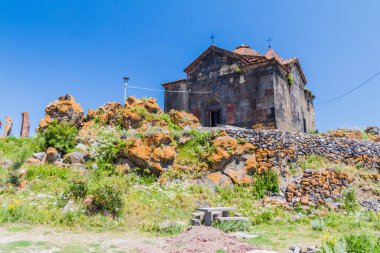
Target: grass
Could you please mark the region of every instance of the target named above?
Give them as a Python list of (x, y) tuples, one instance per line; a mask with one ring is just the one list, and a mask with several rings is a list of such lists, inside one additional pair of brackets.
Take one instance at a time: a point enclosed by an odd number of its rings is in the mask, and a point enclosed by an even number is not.
[[(88, 169), (85, 177), (68, 168), (59, 168), (51, 165), (29, 166), (26, 176), (28, 187), (23, 190), (19, 190), (6, 182), (9, 175), (19, 165), (6, 169), (0, 167), (0, 223), (21, 223), (27, 225), (11, 225), (8, 230), (13, 233), (26, 231), (36, 224), (40, 224), (65, 228), (101, 231), (139, 231), (162, 236), (178, 234), (189, 225), (190, 214), (200, 205), (219, 206), (235, 206), (238, 212), (249, 218), (249, 224), (254, 225), (246, 229), (258, 235), (246, 241), (259, 245), (269, 246), (276, 250), (286, 249), (292, 245), (306, 246), (336, 240), (352, 231), (362, 234), (374, 234), (380, 230), (380, 214), (373, 212), (363, 212), (358, 209), (356, 195), (348, 190), (342, 199), (349, 213), (330, 213), (321, 218), (314, 215), (309, 217), (296, 211), (288, 211), (274, 205), (265, 207), (261, 205), (260, 199), (268, 193), (278, 191), (278, 178), (273, 174), (255, 177), (256, 184), (245, 186), (235, 186), (228, 188), (217, 187), (213, 188), (184, 179), (162, 185), (152, 176), (130, 173), (126, 175), (111, 174), (106, 171)], [(179, 147), (179, 154), (177, 158), (183, 162), (197, 166), (203, 165), (207, 167), (207, 157), (213, 148), (206, 143), (210, 137), (196, 132), (191, 134), (193, 140)], [(0, 140), (0, 156), (17, 164), (35, 151), (32, 139), (10, 139)], [(301, 169), (316, 169), (335, 166), (339, 171), (349, 173), (358, 173), (359, 170), (353, 167), (328, 163), (323, 157), (313, 155), (300, 162)], [(114, 217), (104, 214), (105, 208), (100, 212), (89, 213), (84, 204), (84, 200), (87, 194), (96, 195), (98, 203), (116, 211)], [(245, 224), (214, 224), (219, 229), (226, 231), (246, 230)], [(4, 249), (28, 247), (37, 247), (36, 243), (30, 245), (24, 240), (12, 244), (0, 246), (0, 251)], [(86, 252), (87, 246), (99, 252), (99, 245), (78, 245), (77, 252)], [(110, 197), (115, 189), (119, 192), (113, 202)], [(72, 252), (73, 248), (61, 247), (61, 252)], [(171, 178), (180, 178), (183, 172), (179, 171)], [(61, 202), (67, 192), (68, 198)], [(292, 219), (296, 215), (300, 216), (297, 220)], [(65, 205), (69, 211), (62, 211)], [(361, 170), (360, 173), (368, 173)]]

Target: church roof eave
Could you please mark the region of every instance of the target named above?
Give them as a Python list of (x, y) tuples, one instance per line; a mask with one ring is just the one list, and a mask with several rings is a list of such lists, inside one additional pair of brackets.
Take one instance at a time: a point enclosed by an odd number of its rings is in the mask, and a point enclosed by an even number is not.
[(243, 61), (243, 62), (248, 63), (248, 59), (247, 59), (243, 56), (230, 51), (226, 50), (222, 48), (217, 47), (214, 45), (212, 45), (209, 47), (200, 55), (189, 65), (184, 69), (184, 72), (188, 73), (197, 65), (202, 61), (202, 59), (212, 52), (218, 52), (232, 58)]
[(187, 81), (186, 77), (185, 79), (175, 80), (177, 81), (166, 82), (161, 84), (163, 87), (168, 88), (170, 86), (171, 86), (175, 84), (182, 83)]
[[(297, 68), (300, 74), (301, 78), (305, 85), (306, 85), (307, 81), (306, 77), (304, 73), (300, 63), (298, 59), (299, 58), (292, 58), (285, 61), (287, 62), (283, 64), (286, 66), (288, 66), (292, 64), (296, 64), (295, 65)], [(289, 70), (290, 72), (290, 69)]]

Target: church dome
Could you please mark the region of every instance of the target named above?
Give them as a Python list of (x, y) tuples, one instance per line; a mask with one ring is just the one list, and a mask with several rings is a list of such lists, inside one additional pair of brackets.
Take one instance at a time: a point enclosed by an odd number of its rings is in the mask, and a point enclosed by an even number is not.
[(239, 46), (234, 50), (233, 51), (233, 52), (240, 55), (249, 56), (261, 56), (261, 54), (254, 50), (249, 46), (244, 44), (243, 44)]

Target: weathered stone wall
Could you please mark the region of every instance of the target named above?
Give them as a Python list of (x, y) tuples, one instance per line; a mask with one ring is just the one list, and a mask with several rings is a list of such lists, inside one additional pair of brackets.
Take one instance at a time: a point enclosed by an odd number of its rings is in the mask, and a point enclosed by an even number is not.
[[(172, 109), (180, 111), (188, 111), (188, 95), (189, 97), (187, 81), (185, 80), (179, 80), (181, 81), (174, 82), (165, 86), (166, 91), (165, 94), (165, 102), (164, 106), (165, 112), (169, 112)], [(169, 92), (171, 91), (177, 91), (173, 92)], [(180, 91), (182, 92), (177, 92), (178, 91)]]
[(287, 72), (278, 68), (275, 77), (274, 92), (276, 107), (276, 124), (278, 129), (289, 131), (296, 131), (307, 132), (316, 129), (315, 122), (314, 107), (311, 101), (305, 95), (304, 88), (305, 84), (303, 82), (297, 67), (291, 67), (291, 74), (293, 78), (293, 84), (289, 85), (286, 78)]
[(307, 134), (292, 132), (287, 132), (275, 130), (253, 130), (233, 128), (227, 128), (226, 131), (229, 136), (246, 140), (256, 146), (260, 151), (255, 154), (262, 154), (259, 163), (259, 167), (277, 166), (281, 167), (286, 166), (290, 161), (294, 162), (305, 156), (309, 156), (314, 154), (323, 156), (331, 161), (339, 163), (340, 162), (353, 165), (362, 165), (369, 169), (380, 170), (380, 143), (363, 140), (359, 140), (344, 138), (339, 138), (325, 137), (318, 135)]

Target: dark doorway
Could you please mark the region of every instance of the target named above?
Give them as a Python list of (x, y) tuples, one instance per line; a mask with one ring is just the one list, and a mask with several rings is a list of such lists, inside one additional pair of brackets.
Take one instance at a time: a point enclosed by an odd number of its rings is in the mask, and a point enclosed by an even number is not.
[(303, 125), (304, 131), (306, 134), (307, 130), (306, 121), (304, 117), (303, 120)]
[(210, 119), (210, 126), (213, 127), (218, 126), (218, 123), (219, 125), (221, 121), (220, 120), (220, 109), (216, 110), (211, 110), (209, 111)]

